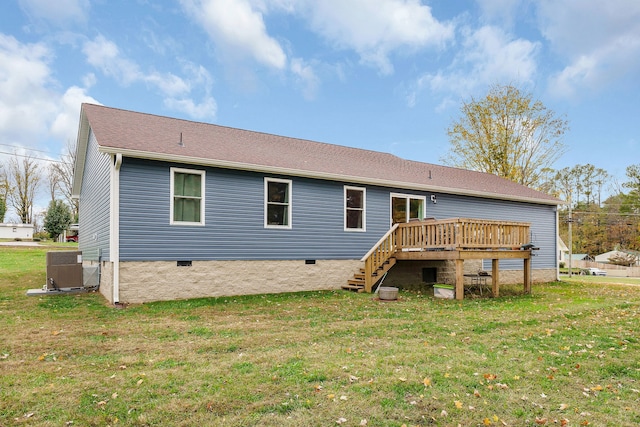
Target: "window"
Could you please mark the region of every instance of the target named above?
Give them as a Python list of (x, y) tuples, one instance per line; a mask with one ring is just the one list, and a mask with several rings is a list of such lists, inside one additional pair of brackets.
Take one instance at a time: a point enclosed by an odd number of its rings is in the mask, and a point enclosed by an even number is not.
[(292, 182), (289, 180), (270, 178), (265, 178), (265, 227), (272, 228), (291, 228), (291, 192)]
[(366, 218), (365, 214), (366, 196), (365, 188), (352, 187), (344, 186), (344, 204), (345, 208), (344, 217), (344, 228), (348, 231), (366, 231)]
[(171, 168), (171, 224), (192, 225), (204, 225), (204, 217), (205, 171), (190, 170), (175, 168)]
[(408, 222), (413, 219), (423, 219), (425, 215), (425, 209), (426, 197), (422, 196), (418, 196), (399, 194), (391, 194), (391, 204), (392, 224)]

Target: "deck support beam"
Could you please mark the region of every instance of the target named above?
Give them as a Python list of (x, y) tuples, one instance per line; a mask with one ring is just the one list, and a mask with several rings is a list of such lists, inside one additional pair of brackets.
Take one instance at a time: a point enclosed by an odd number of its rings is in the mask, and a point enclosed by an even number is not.
[(531, 258), (525, 258), (524, 261), (523, 273), (524, 275), (523, 281), (524, 285), (524, 291), (527, 295), (531, 293)]
[(455, 260), (455, 298), (458, 300), (463, 300), (464, 296), (464, 259), (459, 258)]
[(499, 259), (492, 259), (492, 293), (493, 297), (498, 297), (499, 295)]
[[(524, 293), (531, 294), (531, 251), (516, 251), (519, 252), (518, 256), (513, 256), (513, 254), (504, 254), (506, 256), (498, 258), (491, 258), (492, 262), (492, 268), (491, 272), (492, 282), (492, 293), (493, 297), (499, 297), (499, 287), (500, 283), (499, 270), (499, 263), (500, 259), (505, 259), (522, 258), (524, 263), (523, 274)], [(486, 254), (460, 251), (452, 251), (453, 257), (443, 257), (439, 259), (452, 259), (455, 264), (455, 298), (458, 300), (464, 300), (464, 263), (465, 259), (486, 259)], [(398, 258), (407, 260), (414, 259), (424, 259), (419, 253), (413, 252), (408, 252), (407, 254)], [(495, 253), (494, 256), (503, 254)]]

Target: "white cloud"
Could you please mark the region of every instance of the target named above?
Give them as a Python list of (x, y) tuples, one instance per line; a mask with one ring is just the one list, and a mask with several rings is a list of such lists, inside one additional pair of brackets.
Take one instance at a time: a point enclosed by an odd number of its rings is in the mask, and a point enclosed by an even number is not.
[(375, 66), (384, 74), (393, 73), (393, 66), (388, 56), (396, 52), (410, 52), (430, 46), (443, 47), (454, 36), (454, 26), (450, 23), (441, 23), (433, 17), (430, 7), (422, 4), (416, 0), (379, 0), (374, 2), (366, 0), (325, 0), (321, 1), (309, 1), (309, 19), (314, 30), (339, 48), (352, 49), (357, 52), (363, 63)]
[[(69, 140), (74, 141), (77, 135), (80, 104), (84, 102), (98, 102), (86, 94), (86, 89), (73, 86), (61, 94), (59, 90), (59, 82), (53, 79), (49, 63), (53, 55), (49, 48), (42, 43), (32, 44), (23, 43), (10, 36), (0, 34), (0, 140), (2, 144), (14, 146), (13, 149), (5, 147), (2, 151), (44, 157), (56, 158), (61, 149)], [(6, 161), (9, 156), (2, 154), (0, 158), (0, 162)], [(49, 156), (41, 151), (49, 152)]]
[[(491, 26), (485, 26), (473, 31), (467, 29), (462, 32), (462, 46), (449, 68), (435, 73), (428, 73), (420, 77), (416, 82), (414, 90), (407, 96), (409, 105), (415, 104), (418, 93), (425, 89), (429, 89), (434, 92), (451, 93), (461, 96), (467, 96), (473, 93), (478, 89), (497, 82), (515, 82), (519, 84), (530, 83), (535, 77), (537, 66), (535, 61), (540, 45), (524, 39), (512, 39), (509, 35), (499, 28)], [(447, 98), (446, 103), (450, 103)]]
[(301, 40), (278, 40), (269, 33), (265, 19), (279, 13), (289, 14), (307, 23), (309, 30), (338, 49), (354, 51), (364, 65), (376, 67), (383, 74), (393, 73), (392, 55), (413, 53), (426, 47), (442, 48), (454, 36), (454, 25), (450, 23), (441, 23), (433, 17), (430, 7), (421, 4), (420, 0), (378, 0), (374, 2), (364, 0), (181, 0), (182, 7), (190, 17), (207, 32), (214, 44), (219, 58), (227, 62), (230, 69), (239, 70), (232, 73), (235, 79), (253, 80), (253, 72), (238, 64), (248, 59), (271, 69), (289, 72), (306, 99), (314, 99), (320, 84), (320, 78), (316, 70), (328, 70), (336, 65), (323, 64), (319, 60), (292, 56)]
[(51, 56), (49, 49), (44, 44), (23, 44), (11, 36), (0, 34), (0, 134), (3, 140), (13, 144), (31, 144), (41, 136), (47, 133), (47, 124), (56, 111), (56, 93), (51, 89), (54, 84), (48, 64)]
[[(188, 62), (182, 64), (183, 77), (170, 73), (162, 73), (155, 71), (143, 72), (136, 63), (123, 56), (115, 43), (102, 36), (98, 36), (93, 40), (87, 41), (83, 47), (83, 51), (89, 63), (100, 70), (106, 75), (113, 78), (124, 86), (140, 83), (144, 83), (156, 88), (165, 97), (164, 102), (168, 107), (185, 113), (197, 119), (214, 118), (216, 111), (216, 102), (210, 95), (212, 84), (212, 78), (205, 68)], [(204, 93), (202, 102), (198, 103), (190, 98), (195, 91)]]
[(527, 6), (522, 4), (524, 0), (476, 0), (481, 10), (484, 20), (495, 24), (499, 24), (503, 27), (512, 27), (515, 22), (518, 15), (522, 16), (524, 15), (523, 10)]
[(640, 2), (633, 0), (620, 0), (616, 1), (596, 0), (586, 2), (578, 0), (567, 0), (555, 1), (543, 0), (538, 5), (538, 15), (541, 31), (550, 44), (554, 52), (567, 62), (565, 67), (550, 79), (550, 91), (566, 96), (572, 96), (585, 90), (596, 91), (612, 84), (620, 78), (629, 78), (633, 81), (640, 72)]
[(182, 0), (181, 2), (185, 10), (204, 28), (221, 52), (227, 57), (238, 59), (250, 58), (261, 64), (274, 69), (284, 69), (287, 64), (287, 57), (281, 45), (273, 38), (267, 32), (263, 17), (263, 13), (246, 0)]
[(166, 98), (164, 101), (164, 105), (168, 108), (185, 113), (194, 119), (205, 120), (216, 116), (217, 112), (217, 104), (213, 97), (210, 96), (206, 96), (201, 103), (196, 103), (193, 99), (183, 98), (184, 99)]
[(47, 22), (59, 27), (64, 27), (76, 23), (81, 23), (86, 22), (90, 5), (89, 0), (20, 0), (19, 3), (22, 9), (34, 22), (37, 25), (42, 22)]
[(62, 95), (58, 103), (58, 111), (51, 125), (50, 130), (51, 135), (62, 142), (75, 141), (78, 129), (78, 119), (80, 115), (81, 104), (85, 103), (100, 104), (96, 99), (86, 94), (87, 88), (81, 88), (76, 86), (72, 86)]
[(319, 84), (319, 80), (311, 65), (308, 64), (303, 60), (299, 58), (293, 58), (291, 61), (291, 71), (296, 77), (298, 83), (302, 88), (303, 95), (307, 99), (311, 99), (315, 98)]

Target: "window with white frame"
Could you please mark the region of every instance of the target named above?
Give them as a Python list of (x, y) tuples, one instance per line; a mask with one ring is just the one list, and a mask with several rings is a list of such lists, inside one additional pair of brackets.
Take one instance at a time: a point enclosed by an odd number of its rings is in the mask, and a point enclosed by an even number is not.
[(366, 202), (366, 192), (365, 188), (345, 186), (344, 189), (344, 229), (347, 231), (366, 231), (366, 214), (365, 210)]
[(292, 206), (291, 201), (292, 181), (288, 180), (272, 178), (265, 178), (264, 182), (265, 184), (265, 227), (270, 228), (291, 228), (291, 218)]
[(205, 190), (205, 171), (175, 168), (171, 168), (171, 224), (192, 225), (204, 225), (204, 210), (205, 202), (204, 198)]
[(391, 224), (409, 222), (410, 220), (421, 219), (425, 218), (425, 213), (426, 197), (424, 196), (391, 193)]

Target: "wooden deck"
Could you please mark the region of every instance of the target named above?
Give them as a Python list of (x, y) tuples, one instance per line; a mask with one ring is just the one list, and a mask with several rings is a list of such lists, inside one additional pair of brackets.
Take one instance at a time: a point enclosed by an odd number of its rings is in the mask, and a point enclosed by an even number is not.
[(351, 280), (345, 288), (354, 290), (359, 289), (366, 292), (372, 292), (373, 288), (383, 275), (395, 264), (396, 260), (451, 260), (455, 262), (455, 277), (456, 299), (464, 299), (464, 261), (472, 259), (492, 259), (491, 279), (493, 296), (499, 296), (499, 259), (523, 259), (523, 280), (525, 292), (530, 292), (531, 249), (522, 248), (530, 242), (530, 223), (511, 222), (463, 218), (453, 218), (444, 220), (424, 220), (394, 225), (362, 259), (365, 265), (363, 271)]

